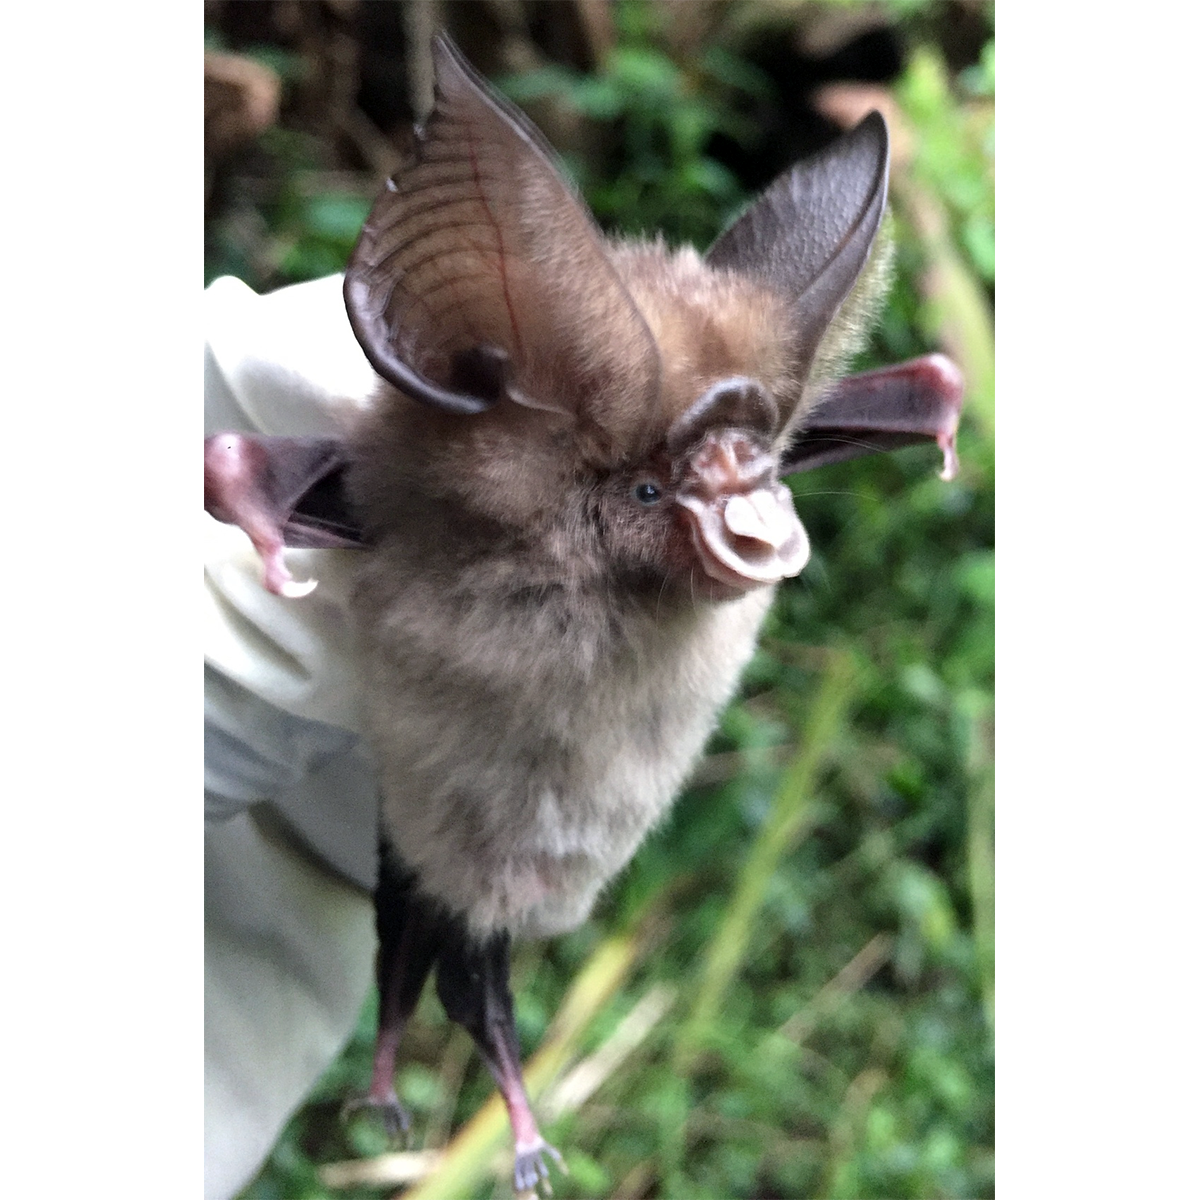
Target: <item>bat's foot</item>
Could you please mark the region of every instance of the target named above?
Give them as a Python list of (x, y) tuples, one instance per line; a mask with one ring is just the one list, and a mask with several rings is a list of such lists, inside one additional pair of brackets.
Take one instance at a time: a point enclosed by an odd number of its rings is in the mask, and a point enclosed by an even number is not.
[(366, 1109), (378, 1115), (378, 1120), (393, 1143), (402, 1141), (407, 1144), (411, 1121), (409, 1115), (393, 1091), (385, 1095), (368, 1094), (360, 1097), (353, 1097), (346, 1101), (342, 1109), (342, 1119), (347, 1120), (359, 1111)]
[(560, 1153), (539, 1135), (535, 1142), (516, 1146), (514, 1170), (514, 1189), (518, 1195), (540, 1192), (544, 1196), (549, 1196), (553, 1193), (549, 1180), (549, 1173), (544, 1156), (549, 1156), (565, 1174), (566, 1168)]

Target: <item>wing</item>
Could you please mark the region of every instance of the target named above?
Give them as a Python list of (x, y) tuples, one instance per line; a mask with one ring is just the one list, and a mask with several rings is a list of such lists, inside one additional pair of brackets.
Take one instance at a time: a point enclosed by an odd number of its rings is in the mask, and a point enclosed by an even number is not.
[[(231, 433), (214, 435), (205, 441), (205, 508), (217, 519), (240, 526), (248, 533), (268, 567), (268, 586), (277, 592), (288, 579), (278, 555), (283, 547), (351, 548), (364, 546), (360, 523), (342, 484), (347, 458), (346, 443), (334, 438), (297, 438)], [(935, 441), (944, 453), (942, 478), (949, 479), (957, 472), (955, 440), (965, 384), (960, 370), (945, 355), (935, 354), (844, 378), (826, 392), (784, 454), (779, 475), (802, 472), (847, 459), (929, 441)]]
[(205, 509), (218, 520), (237, 525), (247, 533), (264, 563), (266, 587), (277, 594), (296, 596), (312, 589), (294, 582), (283, 562), (283, 547), (314, 548), (357, 547), (364, 541), (341, 485), (346, 460), (344, 443), (336, 439), (262, 436), (224, 432), (205, 439)]
[(941, 479), (952, 479), (957, 471), (955, 438), (963, 401), (964, 379), (958, 367), (943, 354), (932, 354), (880, 369), (845, 377), (825, 393), (783, 455), (780, 474), (796, 473), (862, 455), (933, 440), (944, 453)]

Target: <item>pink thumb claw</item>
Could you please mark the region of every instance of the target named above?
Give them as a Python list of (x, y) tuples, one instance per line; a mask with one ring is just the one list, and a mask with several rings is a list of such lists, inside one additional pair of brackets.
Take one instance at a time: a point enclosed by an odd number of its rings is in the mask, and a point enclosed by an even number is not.
[(945, 433), (939, 432), (937, 436), (937, 443), (943, 454), (943, 465), (938, 477), (943, 481), (950, 481), (956, 477), (959, 469), (959, 461), (957, 456), (954, 432)]
[(296, 581), (288, 570), (283, 560), (283, 546), (267, 554), (260, 547), (258, 548), (264, 562), (264, 584), (269, 592), (291, 599), (301, 598), (312, 593), (317, 586), (318, 580)]

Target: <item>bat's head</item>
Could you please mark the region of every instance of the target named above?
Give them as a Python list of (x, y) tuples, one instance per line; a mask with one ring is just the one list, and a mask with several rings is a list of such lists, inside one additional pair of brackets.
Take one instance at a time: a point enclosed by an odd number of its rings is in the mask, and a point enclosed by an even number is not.
[(589, 492), (594, 524), (608, 561), (632, 580), (641, 579), (651, 589), (670, 585), (693, 596), (721, 600), (798, 573), (807, 561), (810, 546), (796, 514), (789, 489), (778, 479), (778, 460), (772, 449), (772, 427), (777, 421), (777, 405), (755, 379), (733, 377), (716, 382), (671, 428), (668, 438), (657, 450), (601, 477)]
[(808, 558), (808, 541), (779, 474), (780, 456), (817, 388), (838, 368), (856, 317), (869, 301), (864, 272), (884, 208), (887, 173), (887, 130), (877, 113), (829, 149), (781, 177), (719, 237), (703, 258), (688, 248), (674, 253), (657, 244), (610, 244), (552, 162), (551, 152), (529, 120), (484, 85), (445, 37), (434, 42), (435, 107), (369, 216), (347, 272), (344, 292), (351, 323), (368, 359), (390, 386), (381, 397), (382, 431), (409, 485), (507, 529), (561, 543), (577, 567), (660, 590), (668, 586), (718, 599), (797, 574)]

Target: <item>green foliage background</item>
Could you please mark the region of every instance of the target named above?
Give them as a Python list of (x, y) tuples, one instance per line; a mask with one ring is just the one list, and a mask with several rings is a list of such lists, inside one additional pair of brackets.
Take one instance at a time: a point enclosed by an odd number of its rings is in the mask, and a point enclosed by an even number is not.
[[(939, 481), (936, 451), (919, 448), (824, 469), (791, 481), (815, 552), (803, 575), (782, 587), (760, 649), (692, 787), (606, 896), (592, 921), (570, 937), (518, 951), (514, 974), (520, 1033), (527, 1054), (544, 1040), (565, 991), (608, 939), (628, 935), (643, 949), (572, 1049), (576, 1057), (602, 1047), (641, 998), (658, 985), (670, 1002), (666, 1014), (587, 1102), (544, 1127), (571, 1169), (554, 1180), (558, 1196), (982, 1197), (993, 1194), (993, 887), (992, 883), (993, 487), (992, 290), (994, 286), (993, 43), (968, 68), (952, 74), (929, 32), (934, 5), (913, 0), (889, 5), (912, 49), (894, 92), (913, 138), (913, 162), (893, 185), (897, 279), (862, 368), (941, 348), (955, 356), (969, 379), (957, 480)], [(729, 170), (706, 153), (716, 131), (754, 146), (738, 97), (769, 94), (770, 80), (718, 44), (681, 63), (664, 48), (653, 4), (617, 4), (618, 45), (599, 72), (586, 76), (558, 66), (499, 81), (518, 103), (549, 96), (622, 131), (621, 170), (604, 172), (573, 158), (567, 164), (604, 226), (706, 244), (747, 196)], [(278, 188), (257, 198), (266, 256), (253, 262), (230, 230), (210, 230), (207, 277), (232, 271), (258, 287), (340, 271), (370, 203), (367, 193), (310, 185), (319, 150), (306, 134), (274, 128), (262, 140), (271, 157), (288, 165)], [(369, 1079), (374, 1000), (350, 1045), (288, 1128), (244, 1200), (390, 1196), (397, 1187), (329, 1187), (318, 1165), (388, 1149), (370, 1121), (340, 1122), (339, 1106)], [(491, 1095), (491, 1080), (427, 994), (410, 1035), (398, 1090), (413, 1114), (417, 1145), (460, 1127)], [(452, 1195), (504, 1195), (508, 1184), (489, 1176)]]

